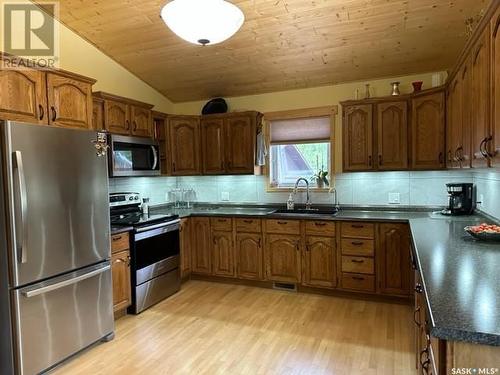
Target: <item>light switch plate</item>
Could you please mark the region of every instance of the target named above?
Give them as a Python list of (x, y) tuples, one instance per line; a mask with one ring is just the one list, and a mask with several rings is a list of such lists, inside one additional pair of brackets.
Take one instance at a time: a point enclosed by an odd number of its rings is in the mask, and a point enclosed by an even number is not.
[(224, 201), (229, 201), (229, 192), (221, 192), (221, 200)]
[(388, 196), (388, 203), (391, 204), (400, 204), (400, 193), (389, 193)]

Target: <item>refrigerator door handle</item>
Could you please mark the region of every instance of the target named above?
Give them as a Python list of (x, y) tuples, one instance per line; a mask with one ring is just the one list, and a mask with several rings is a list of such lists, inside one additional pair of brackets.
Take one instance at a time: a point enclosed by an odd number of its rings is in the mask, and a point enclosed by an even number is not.
[(19, 232), (17, 232), (16, 239), (19, 261), (19, 262), (23, 263), (27, 263), (26, 237), (27, 227), (27, 194), (22, 155), (21, 151), (15, 151), (13, 161), (13, 167), (17, 172), (17, 178), (19, 190), (20, 212), (20, 216), (21, 224)]
[(49, 285), (41, 287), (37, 289), (26, 291), (21, 292), (25, 297), (29, 298), (33, 297), (68, 286), (72, 285), (95, 276), (103, 273), (110, 270), (111, 266), (109, 264), (103, 267), (75, 277)]

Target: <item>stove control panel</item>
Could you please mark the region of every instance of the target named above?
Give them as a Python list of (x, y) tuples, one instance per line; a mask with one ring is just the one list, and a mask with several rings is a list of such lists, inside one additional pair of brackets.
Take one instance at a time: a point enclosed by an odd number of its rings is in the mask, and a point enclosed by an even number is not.
[(140, 193), (132, 192), (128, 192), (124, 193), (111, 193), (109, 196), (110, 207), (116, 207), (128, 205), (140, 205), (141, 201)]

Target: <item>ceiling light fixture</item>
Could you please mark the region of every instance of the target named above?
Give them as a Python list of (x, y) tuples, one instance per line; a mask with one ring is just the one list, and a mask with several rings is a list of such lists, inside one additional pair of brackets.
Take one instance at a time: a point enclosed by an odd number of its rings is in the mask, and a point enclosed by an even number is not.
[(244, 14), (237, 6), (224, 0), (173, 0), (165, 5), (161, 11), (161, 17), (165, 23), (176, 35), (185, 40), (192, 43), (202, 45), (210, 45), (219, 43), (231, 37), (239, 30), (243, 23), (244, 19)]

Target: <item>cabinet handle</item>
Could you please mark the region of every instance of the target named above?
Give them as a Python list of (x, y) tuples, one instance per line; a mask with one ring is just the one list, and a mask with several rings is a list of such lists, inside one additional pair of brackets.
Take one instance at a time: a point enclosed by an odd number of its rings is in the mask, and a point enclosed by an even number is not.
[(443, 152), (440, 152), (438, 156), (439, 163), (442, 164), (443, 162)]
[[(422, 368), (426, 370), (426, 364), (429, 360), (428, 355), (428, 347), (425, 347), (420, 353), (419, 360), (420, 358), (420, 363), (422, 367)], [(424, 353), (427, 357), (426, 361), (423, 360)], [(428, 367), (428, 364), (427, 365)]]
[(137, 129), (137, 123), (134, 119), (133, 123), (134, 127), (133, 126), (133, 131), (136, 131)]
[(289, 222), (283, 221), (278, 221), (277, 223), (281, 225), (285, 225)]
[(479, 146), (479, 148), (481, 155), (485, 158), (487, 158), (487, 156), (486, 152), (484, 148), (485, 144), (486, 144), (487, 138), (484, 138), (481, 142)]
[(112, 241), (117, 241), (123, 238), (121, 237), (123, 236), (116, 236), (118, 237), (114, 237), (113, 236)]
[(351, 227), (354, 228), (364, 228), (364, 225), (356, 224), (352, 224)]
[(113, 263), (115, 264), (116, 263), (126, 263), (126, 262), (125, 260), (121, 258), (116, 258), (118, 259), (115, 259)]
[(300, 241), (296, 241), (296, 250), (299, 251), (300, 249)]
[(327, 224), (325, 223), (319, 222), (315, 222), (315, 225), (318, 226), (324, 226)]
[(131, 261), (131, 256), (129, 256), (131, 255), (127, 256), (127, 266), (130, 267)]
[(486, 157), (491, 158), (492, 158), (496, 155), (490, 153), (488, 149), (488, 145), (493, 139), (493, 138), (490, 134), (490, 136), (486, 138), (486, 141), (484, 146)]
[(243, 222), (248, 224), (253, 223), (253, 220), (251, 220), (245, 219), (247, 220), (243, 220)]
[(56, 110), (54, 106), (51, 106), (52, 118), (52, 122), (56, 121), (57, 115), (57, 114)]
[(44, 116), (44, 110), (43, 106), (39, 104), (39, 120), (43, 120)]
[(414, 311), (413, 319), (415, 324), (419, 327), (421, 326), (421, 323), (417, 321), (416, 316), (417, 318), (417, 315), (420, 311), (420, 307), (417, 307)]
[(352, 241), (351, 244), (355, 246), (360, 246), (364, 244), (364, 242), (360, 241)]
[(125, 123), (127, 131), (128, 130), (130, 129), (130, 124), (129, 120), (126, 120)]
[(383, 158), (381, 154), (378, 156), (379, 160), (379, 165), (382, 165), (383, 163)]
[(364, 260), (355, 259), (351, 259), (352, 264), (353, 263), (357, 263), (359, 264), (364, 263)]
[[(447, 158), (448, 162), (452, 162), (453, 160), (451, 154), (452, 156), (452, 152), (450, 148), (448, 151), (448, 156)], [(456, 157), (456, 151), (455, 153), (455, 159)]]
[(261, 244), (262, 240), (263, 239), (259, 238), (258, 243), (258, 247), (261, 248)]
[(423, 292), (423, 288), (421, 284), (417, 283), (415, 286), (415, 292), (421, 294)]
[(177, 171), (176, 170), (176, 165), (174, 161), (172, 164), (173, 168), (173, 172)]
[(363, 281), (366, 279), (364, 277), (356, 276), (352, 276), (353, 281), (354, 280)]
[(306, 251), (309, 252), (310, 252), (310, 246), (308, 243), (306, 246)]
[(371, 154), (368, 158), (368, 163), (371, 168), (372, 165), (372, 158)]
[(218, 219), (218, 222), (224, 223), (228, 221), (225, 219)]

